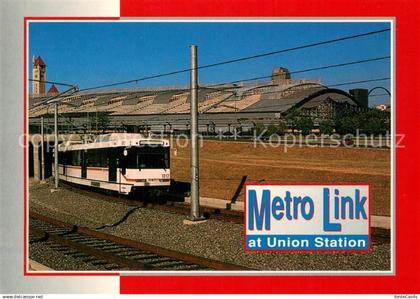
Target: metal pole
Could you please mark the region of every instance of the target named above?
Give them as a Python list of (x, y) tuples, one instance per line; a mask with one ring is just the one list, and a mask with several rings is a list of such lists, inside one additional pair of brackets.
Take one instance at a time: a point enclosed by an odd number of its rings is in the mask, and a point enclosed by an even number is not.
[(197, 133), (198, 129), (198, 85), (197, 62), (197, 46), (192, 44), (191, 49), (191, 79), (190, 84), (191, 99), (190, 103), (191, 123), (190, 129), (191, 143), (191, 163), (190, 167), (191, 177), (191, 220), (202, 220), (202, 217), (200, 217), (199, 196), (199, 153)]
[(45, 169), (44, 152), (44, 118), (45, 117), (41, 116), (41, 181), (44, 181), (45, 179)]
[(54, 104), (54, 165), (55, 185), (55, 189), (58, 189), (59, 180), (58, 167), (58, 104), (56, 101)]

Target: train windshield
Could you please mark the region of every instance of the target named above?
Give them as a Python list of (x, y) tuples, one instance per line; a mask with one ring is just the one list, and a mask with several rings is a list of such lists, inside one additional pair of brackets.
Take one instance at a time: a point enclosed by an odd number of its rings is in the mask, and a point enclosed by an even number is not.
[(170, 156), (169, 147), (160, 147), (143, 146), (141, 147), (134, 147), (127, 149), (127, 168), (150, 169), (170, 169)]

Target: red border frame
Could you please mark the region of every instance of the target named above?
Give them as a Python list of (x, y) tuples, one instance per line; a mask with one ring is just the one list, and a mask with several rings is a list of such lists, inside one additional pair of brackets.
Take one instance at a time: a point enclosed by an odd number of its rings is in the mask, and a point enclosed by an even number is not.
[[(415, 39), (420, 33), (417, 21), (420, 17), (420, 2), (413, 0), (397, 1), (387, 0), (372, 0), (368, 2), (364, 0), (308, 0), (297, 3), (292, 0), (243, 0), (197, 0), (193, 1), (181, 0), (139, 0), (121, 0), (120, 13), (122, 17), (282, 17), (395, 17), (396, 41), (396, 53), (395, 57), (398, 107), (393, 107), (396, 111), (396, 134), (405, 134), (405, 147), (395, 150), (396, 168), (395, 200), (399, 203), (394, 215), (397, 219), (396, 234), (396, 274), (392, 276), (222, 276), (121, 276), (120, 281), (120, 291), (125, 294), (144, 293), (154, 294), (195, 293), (209, 294), (222, 293), (226, 294), (320, 293), (420, 293), (420, 279), (419, 240), (410, 236), (420, 235), (420, 217), (410, 217), (412, 212), (420, 210), (420, 203), (416, 189), (419, 180), (418, 169), (420, 164), (417, 149), (420, 144), (420, 140), (417, 136), (420, 123), (418, 116), (420, 104), (416, 99), (420, 98), (417, 81), (417, 71), (420, 67), (420, 45)], [(26, 17), (24, 21), (24, 143), (24, 216), (25, 234), (24, 239), (25, 275), (35, 275), (26, 273), (26, 199), (27, 195), (26, 146), (27, 123), (26, 108), (26, 68), (26, 20), (91, 20), (95, 18), (49, 17)], [(83, 273), (64, 273), (60, 275), (87, 275)], [(114, 20), (119, 18), (96, 18), (106, 20)]]
[[(372, 252), (371, 241), (371, 200), (372, 196), (371, 191), (371, 183), (322, 183), (324, 184), (316, 183), (310, 183), (306, 182), (300, 183), (293, 182), (289, 183), (285, 182), (246, 182), (244, 185), (244, 215), (243, 238), (243, 248), (244, 252), (252, 253), (265, 252), (296, 252), (294, 253), (303, 252), (324, 252), (328, 253), (341, 252)], [(352, 250), (347, 249), (327, 250), (319, 250), (307, 249), (293, 250), (289, 249), (273, 250), (268, 249), (256, 250), (246, 250), (246, 238), (247, 216), (246, 212), (247, 200), (246, 201), (247, 188), (249, 185), (258, 186), (367, 186), (368, 188), (369, 203), (368, 222), (368, 249)]]

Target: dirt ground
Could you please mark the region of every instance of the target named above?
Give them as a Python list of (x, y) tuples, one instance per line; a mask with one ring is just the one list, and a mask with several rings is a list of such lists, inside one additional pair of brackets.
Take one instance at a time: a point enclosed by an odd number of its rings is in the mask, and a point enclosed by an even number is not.
[[(354, 182), (359, 183), (370, 183), (372, 188), (372, 214), (390, 216), (390, 150), (371, 149), (316, 147), (318, 148), (298, 147), (288, 148), (286, 153), (282, 146), (275, 148), (243, 142), (213, 141), (205, 140), (200, 150), (200, 192), (201, 196), (225, 199), (230, 200), (238, 187), (243, 176), (247, 175), (247, 182), (270, 181), (285, 182), (305, 182), (336, 183)], [(171, 168), (172, 176), (175, 180), (188, 182), (190, 178), (189, 169), (189, 147), (184, 147), (173, 145), (171, 153)], [(243, 200), (242, 193), (237, 200)]]

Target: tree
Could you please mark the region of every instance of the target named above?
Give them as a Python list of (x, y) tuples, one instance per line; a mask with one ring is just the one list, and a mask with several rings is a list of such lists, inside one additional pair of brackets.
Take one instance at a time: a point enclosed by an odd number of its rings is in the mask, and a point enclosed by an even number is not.
[(310, 133), (314, 125), (313, 120), (309, 117), (299, 117), (297, 121), (296, 125), (299, 130), (301, 130), (302, 134), (306, 135)]
[(344, 116), (340, 118), (336, 118), (335, 124), (337, 133), (342, 134), (355, 134), (357, 129), (359, 128), (359, 119), (357, 115), (352, 115), (354, 116)]
[(255, 126), (255, 132), (257, 136), (261, 135), (265, 129), (265, 125), (262, 123), (256, 123)]
[(265, 133), (266, 136), (270, 136), (274, 134), (278, 134), (279, 129), (275, 124), (271, 123), (267, 128), (266, 132)]
[(334, 123), (330, 120), (322, 120), (319, 124), (319, 128), (321, 133), (324, 134), (331, 135), (333, 133), (334, 127)]
[(365, 112), (364, 112), (359, 115), (359, 128), (362, 133), (375, 135), (384, 134), (390, 131), (390, 116), (389, 112), (377, 110), (378, 109), (371, 109)]
[(342, 134), (356, 134), (358, 129), (360, 133), (371, 135), (386, 134), (390, 129), (390, 116), (389, 112), (377, 110), (378, 109), (369, 109), (366, 111), (358, 113), (349, 109), (345, 109), (338, 112), (335, 117), (335, 126), (337, 133)]
[(284, 135), (286, 133), (287, 129), (287, 125), (284, 121), (280, 120), (277, 127), (277, 133), (280, 135)]
[(278, 124), (274, 123), (274, 122), (269, 125), (265, 128), (261, 130), (260, 133), (265, 129), (266, 129), (264, 136), (269, 137), (273, 135), (274, 134), (283, 135), (285, 132), (287, 128), (287, 127), (283, 120), (282, 122), (281, 119)]
[(355, 134), (357, 129), (359, 128), (359, 119), (358, 115), (356, 111), (347, 107), (341, 107), (343, 108), (337, 110), (334, 117), (335, 129), (337, 133), (342, 135), (347, 134)]
[(292, 108), (288, 110), (284, 117), (288, 125), (290, 125), (292, 128), (292, 133), (294, 133), (297, 126), (297, 123), (300, 117), (300, 113), (297, 108)]

